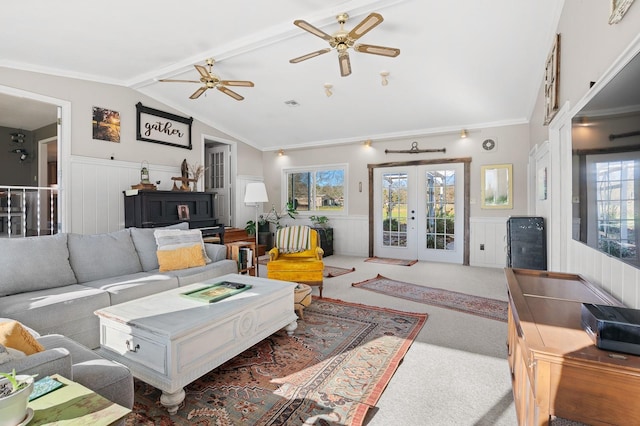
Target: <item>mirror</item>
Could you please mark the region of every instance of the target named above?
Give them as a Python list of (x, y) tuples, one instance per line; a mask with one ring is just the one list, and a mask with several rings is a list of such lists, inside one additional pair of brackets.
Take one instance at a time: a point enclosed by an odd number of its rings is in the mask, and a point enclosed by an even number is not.
[(513, 209), (512, 182), (512, 164), (502, 164), (500, 165), (489, 165), (481, 166), (481, 208), (486, 209)]
[(640, 79), (640, 55), (637, 55), (588, 102), (572, 120), (572, 235), (574, 239), (621, 261), (640, 267), (637, 245), (639, 228), (640, 198), (640, 87), (637, 83)]

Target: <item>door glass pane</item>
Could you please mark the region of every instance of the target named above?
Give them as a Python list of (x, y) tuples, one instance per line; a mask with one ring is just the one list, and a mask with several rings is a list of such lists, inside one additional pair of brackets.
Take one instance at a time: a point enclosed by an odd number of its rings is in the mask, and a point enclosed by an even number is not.
[(406, 247), (407, 243), (408, 179), (407, 173), (402, 172), (398, 173), (386, 173), (382, 175), (382, 180), (383, 232), (382, 241), (384, 246), (395, 247)]
[(426, 240), (426, 248), (438, 250), (455, 250), (455, 238), (454, 234), (455, 212), (455, 170), (445, 170), (427, 171), (425, 176), (426, 194), (425, 206)]

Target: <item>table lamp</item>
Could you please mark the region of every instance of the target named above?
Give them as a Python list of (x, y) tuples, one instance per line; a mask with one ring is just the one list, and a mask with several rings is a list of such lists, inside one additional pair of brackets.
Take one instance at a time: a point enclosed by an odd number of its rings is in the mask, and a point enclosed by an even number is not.
[[(255, 248), (256, 252), (256, 259), (259, 257), (257, 252), (258, 248), (258, 209), (260, 205), (259, 203), (268, 202), (268, 198), (265, 185), (263, 182), (256, 182), (254, 183), (248, 183), (246, 186), (244, 201), (246, 203), (255, 203), (256, 210), (255, 217), (255, 234), (256, 244)], [(256, 262), (255, 268), (256, 276), (259, 276), (259, 264)]]

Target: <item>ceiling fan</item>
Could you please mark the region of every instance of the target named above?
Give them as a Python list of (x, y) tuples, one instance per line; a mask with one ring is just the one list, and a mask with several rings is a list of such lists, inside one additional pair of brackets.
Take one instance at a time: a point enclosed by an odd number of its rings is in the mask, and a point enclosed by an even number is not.
[(175, 82), (198, 83), (204, 84), (203, 86), (197, 89), (190, 97), (190, 99), (196, 99), (202, 95), (206, 90), (215, 88), (220, 91), (237, 100), (240, 101), (244, 99), (244, 97), (228, 88), (227, 86), (254, 87), (254, 83), (250, 81), (228, 80), (221, 80), (217, 75), (212, 73), (212, 68), (215, 62), (213, 58), (207, 58), (206, 63), (207, 67), (196, 64), (194, 66), (201, 76), (199, 80), (184, 80), (162, 79), (158, 80), (161, 82)]
[(365, 44), (354, 44), (357, 40), (383, 21), (383, 17), (377, 13), (372, 13), (363, 20), (350, 31), (344, 30), (344, 25), (348, 18), (348, 13), (343, 13), (335, 17), (340, 25), (340, 29), (332, 35), (326, 33), (303, 20), (299, 20), (293, 21), (295, 25), (308, 32), (329, 42), (330, 47), (313, 52), (290, 60), (289, 63), (298, 63), (311, 58), (327, 53), (333, 49), (337, 49), (341, 76), (345, 77), (351, 74), (351, 67), (348, 50), (350, 48), (362, 53), (366, 53), (392, 57), (397, 57), (400, 53), (400, 49), (388, 47)]

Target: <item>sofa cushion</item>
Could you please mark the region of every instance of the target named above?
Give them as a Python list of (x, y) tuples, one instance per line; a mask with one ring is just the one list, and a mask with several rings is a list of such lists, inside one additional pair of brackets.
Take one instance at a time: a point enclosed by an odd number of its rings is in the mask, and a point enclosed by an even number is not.
[(105, 291), (77, 284), (67, 286), (12, 295), (0, 298), (0, 315), (14, 319), (34, 329), (42, 335), (53, 333), (63, 334), (90, 348), (99, 347), (99, 324), (98, 317), (94, 314), (95, 310), (110, 306), (109, 294)]
[(13, 320), (0, 323), (0, 345), (15, 349), (22, 352), (27, 355), (30, 355), (44, 350), (44, 348), (18, 321)]
[(160, 272), (165, 272), (175, 270), (184, 269), (206, 265), (202, 249), (200, 245), (196, 243), (192, 246), (182, 247), (171, 250), (158, 250), (157, 254)]
[(117, 276), (135, 273), (143, 270), (128, 229), (118, 231), (104, 234), (87, 235), (77, 234), (68, 234), (68, 242), (70, 257), (70, 263), (79, 283), (87, 282)]
[(190, 228), (188, 222), (182, 222), (180, 223), (160, 228), (129, 228), (134, 245), (140, 259), (142, 270), (146, 272), (158, 269), (159, 265), (156, 252), (158, 248), (154, 233), (155, 229), (179, 229), (186, 230)]
[(207, 256), (202, 237), (202, 233), (199, 229), (183, 230), (159, 229), (155, 229), (154, 234), (158, 247), (158, 251), (171, 250), (180, 248), (189, 247), (195, 244), (200, 245), (202, 253), (206, 263), (211, 263), (211, 259)]
[(135, 299), (179, 287), (177, 278), (157, 273), (140, 272), (138, 273), (108, 278), (85, 283), (83, 285), (98, 289), (105, 291), (109, 294), (111, 305), (122, 303)]
[(4, 238), (0, 239), (0, 296), (8, 295), (68, 285), (78, 283), (69, 261), (69, 251), (67, 245), (67, 234), (62, 233), (51, 236), (30, 237), (22, 238)]

